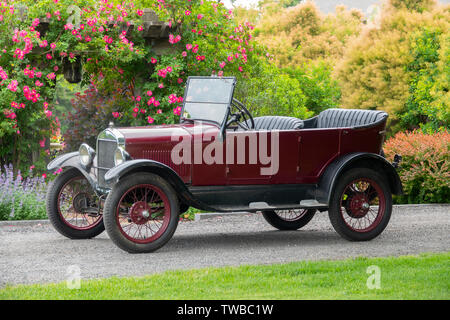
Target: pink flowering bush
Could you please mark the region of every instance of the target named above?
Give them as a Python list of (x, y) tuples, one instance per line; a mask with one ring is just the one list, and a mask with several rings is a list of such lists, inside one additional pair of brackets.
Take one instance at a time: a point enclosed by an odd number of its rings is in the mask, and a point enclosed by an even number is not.
[[(162, 0), (125, 1), (119, 2), (108, 0), (45, 0), (37, 1), (0, 0), (0, 142), (0, 163), (12, 162), (16, 168), (29, 166), (30, 152), (40, 152), (42, 157), (49, 154), (48, 144), (38, 144), (42, 139), (54, 135), (59, 129), (60, 122), (53, 111), (54, 105), (55, 83), (60, 75), (81, 61), (83, 74), (82, 84), (88, 86), (89, 94), (98, 96), (99, 102), (92, 103), (90, 112), (75, 108), (71, 119), (73, 130), (66, 133), (65, 138), (69, 135), (82, 139), (74, 131), (83, 132), (85, 126), (98, 133), (110, 118), (120, 125), (141, 125), (171, 123), (178, 121), (180, 113), (185, 82), (189, 75), (234, 75), (243, 81), (253, 77), (260, 64), (267, 63), (265, 54), (252, 40), (252, 25), (248, 23), (239, 24), (234, 21), (232, 12), (216, 1)], [(170, 50), (162, 55), (157, 55), (152, 46), (144, 37), (144, 8), (154, 9), (160, 20), (168, 24), (171, 31), (167, 40)], [(82, 115), (90, 115), (97, 109), (102, 120), (95, 123)], [(75, 105), (83, 99), (81, 94), (75, 97)], [(81, 10), (68, 10), (69, 6), (75, 6)], [(23, 14), (22, 6), (28, 6), (27, 12)], [(74, 147), (79, 140), (72, 139), (71, 143)], [(102, 99), (110, 101), (108, 105), (103, 105)]]

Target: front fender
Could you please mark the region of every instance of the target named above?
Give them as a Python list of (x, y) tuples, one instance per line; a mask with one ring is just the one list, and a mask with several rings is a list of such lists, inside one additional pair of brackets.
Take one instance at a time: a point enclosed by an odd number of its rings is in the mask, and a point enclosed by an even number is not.
[(80, 165), (79, 156), (79, 152), (70, 152), (72, 153), (67, 153), (60, 156), (52, 160), (47, 166), (47, 170), (51, 172), (53, 172), (58, 169), (62, 167), (72, 166), (75, 167)]
[(81, 164), (79, 157), (79, 152), (70, 152), (72, 153), (67, 153), (60, 156), (52, 160), (47, 166), (47, 171), (53, 172), (59, 168), (72, 167), (78, 169), (85, 177), (94, 189), (95, 191), (97, 187), (97, 182)]
[(316, 194), (316, 199), (320, 202), (329, 204), (330, 202), (331, 196), (339, 178), (345, 170), (355, 167), (365, 167), (377, 170), (379, 172), (384, 174), (388, 181), (392, 193), (396, 195), (402, 194), (403, 192), (402, 184), (399, 176), (394, 167), (383, 157), (379, 155), (371, 153), (350, 153), (338, 158), (329, 165), (321, 176)]
[(194, 197), (188, 189), (183, 181), (173, 169), (162, 163), (153, 160), (141, 159), (134, 160), (131, 160), (114, 167), (107, 171), (104, 177), (105, 181), (110, 185), (114, 185), (127, 175), (138, 172), (147, 172), (159, 175), (165, 179), (174, 189), (178, 196), (184, 204), (205, 210), (211, 210), (211, 208)]

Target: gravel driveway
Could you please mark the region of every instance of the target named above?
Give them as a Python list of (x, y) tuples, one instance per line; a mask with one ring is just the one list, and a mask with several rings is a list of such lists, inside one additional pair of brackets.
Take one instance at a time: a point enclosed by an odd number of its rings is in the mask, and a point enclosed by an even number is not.
[(242, 216), (226, 216), (192, 222), (184, 222), (180, 223), (173, 239), (156, 253), (135, 255), (126, 253), (115, 246), (105, 232), (93, 240), (70, 240), (59, 235), (49, 224), (27, 225), (4, 222), (0, 223), (0, 286), (7, 284), (55, 282), (66, 281), (69, 266), (79, 266), (82, 279), (116, 276), (138, 276), (173, 269), (182, 269), (230, 265), (279, 263), (303, 260), (334, 259), (361, 256), (383, 256), (413, 254), (425, 252), (443, 252), (450, 251), (450, 205), (425, 205), (423, 206), (395, 206), (389, 225), (382, 235), (372, 241), (361, 243), (349, 242), (339, 237), (333, 230), (326, 213), (318, 213), (306, 228), (299, 231), (279, 232), (268, 225), (260, 214), (250, 214)]

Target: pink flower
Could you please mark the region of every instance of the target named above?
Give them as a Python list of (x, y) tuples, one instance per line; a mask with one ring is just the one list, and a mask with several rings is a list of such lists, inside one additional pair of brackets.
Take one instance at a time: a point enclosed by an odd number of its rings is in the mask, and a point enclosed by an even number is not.
[(52, 55), (51, 54), (47, 54), (46, 57), (49, 61), (50, 60), (52, 59)]
[(154, 106), (157, 107), (161, 104), (160, 103), (157, 99), (154, 103)]
[(112, 112), (112, 114), (114, 118), (118, 118), (120, 116), (119, 112)]
[(16, 80), (12, 80), (8, 86), (7, 87), (10, 91), (15, 92), (17, 91), (18, 81)]
[(56, 48), (56, 44), (55, 43), (51, 43), (50, 45), (51, 49), (55, 49)]
[(32, 23), (32, 27), (37, 27), (40, 23), (40, 22), (39, 18), (35, 18), (37, 19), (34, 19)]
[(158, 75), (163, 78), (165, 78), (167, 74), (167, 73), (166, 69), (161, 69), (158, 71)]
[(199, 47), (200, 46), (196, 45), (192, 48), (192, 52), (195, 53), (197, 53), (199, 48)]
[(202, 14), (198, 14), (197, 17), (200, 21), (204, 16)]
[(152, 96), (153, 92), (152, 94), (152, 91), (149, 90), (145, 93), (149, 96)]
[(186, 17), (187, 15), (188, 17), (191, 13), (191, 11), (187, 10), (185, 12)]
[(141, 96), (137, 96), (136, 99), (136, 101), (140, 102), (141, 100)]
[(162, 112), (161, 108), (160, 110), (159, 108), (157, 111), (157, 114), (161, 114)]
[(193, 46), (191, 45), (193, 44), (187, 44), (186, 47), (187, 50), (191, 50)]
[(142, 26), (138, 26), (138, 31), (143, 31), (143, 27)]
[(183, 57), (186, 57), (187, 56), (187, 52), (185, 51), (183, 51), (182, 54)]
[(219, 76), (223, 76), (223, 71), (222, 70), (218, 72), (218, 76), (221, 77)]
[(169, 43), (174, 44), (180, 41), (181, 40), (181, 36), (179, 35), (178, 34), (175, 38), (171, 33), (169, 36)]
[(173, 71), (172, 67), (168, 66), (166, 69), (167, 72), (172, 72)]
[(42, 176), (45, 180), (47, 177), (47, 176), (44, 172), (44, 174), (42, 174)]
[(241, 66), (239, 66), (238, 70), (241, 72), (243, 72), (243, 67)]
[(221, 69), (222, 68), (223, 69), (226, 65), (226, 63), (225, 62), (221, 62), (219, 65)]
[(161, 83), (157, 86), (161, 89), (164, 88), (164, 84), (162, 83)]
[(141, 10), (137, 10), (138, 17), (139, 16), (141, 16), (145, 13)]
[(183, 79), (182, 78), (178, 78), (177, 82), (179, 83), (177, 84), (181, 84), (183, 81)]
[(156, 64), (157, 63), (157, 59), (153, 57), (151, 59), (151, 63), (154, 64)]
[(173, 109), (173, 114), (179, 116), (181, 113), (182, 108), (179, 106)]
[(54, 66), (53, 70), (56, 72), (60, 69), (59, 68), (58, 66)]
[(29, 169), (31, 172), (35, 167), (35, 165), (31, 165)]
[(43, 138), (43, 139), (39, 141), (39, 143), (40, 147), (44, 148), (45, 146), (45, 144), (46, 138)]
[(152, 117), (148, 116), (148, 121), (147, 119), (148, 123), (153, 123), (154, 121), (154, 119)]
[(230, 63), (233, 59), (233, 56), (231, 55), (227, 57), (227, 59)]
[(57, 76), (53, 73), (51, 73), (47, 75), (47, 78), (51, 80), (54, 80), (56, 77)]

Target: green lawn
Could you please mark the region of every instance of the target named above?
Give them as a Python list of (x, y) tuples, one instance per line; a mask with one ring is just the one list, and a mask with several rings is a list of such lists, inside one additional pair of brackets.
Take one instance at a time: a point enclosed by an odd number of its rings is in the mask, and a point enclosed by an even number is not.
[[(99, 280), (81, 281), (81, 289), (68, 289), (66, 283), (39, 285), (24, 285), (0, 289), (0, 299), (450, 299), (450, 253), (381, 258), (361, 258), (338, 261), (312, 261), (283, 264), (200, 269), (183, 271), (173, 271), (141, 277), (123, 278), (111, 278)], [(366, 283), (369, 276), (366, 272), (368, 267), (373, 265), (378, 266), (381, 273), (380, 289), (368, 289)]]

